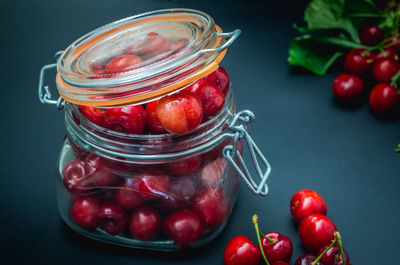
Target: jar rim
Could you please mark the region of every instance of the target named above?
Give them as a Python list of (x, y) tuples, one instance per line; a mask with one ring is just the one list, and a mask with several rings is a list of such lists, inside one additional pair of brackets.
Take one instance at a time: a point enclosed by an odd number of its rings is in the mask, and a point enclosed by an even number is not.
[[(213, 72), (226, 53), (225, 38), (233, 36), (223, 32), (208, 14), (193, 9), (165, 9), (144, 13), (113, 22), (90, 32), (72, 43), (63, 53), (59, 59), (57, 65), (58, 73), (56, 79), (57, 87), (62, 98), (74, 104), (103, 107), (111, 107), (144, 103), (178, 90), (182, 87)], [(132, 68), (111, 72), (103, 69), (101, 74), (96, 74), (93, 69), (93, 65), (97, 62), (103, 62), (102, 67), (109, 60), (118, 56), (126, 56), (135, 47), (146, 46), (146, 40), (154, 36), (154, 34), (173, 44), (184, 40), (185, 44), (178, 50), (170, 54), (169, 50), (155, 56), (140, 55), (143, 61), (136, 64)], [(137, 48), (134, 52), (140, 54)], [(236, 38), (240, 31), (232, 38)]]
[(209, 120), (201, 124), (194, 130), (184, 135), (166, 134), (161, 134), (155, 135), (147, 134), (139, 135), (113, 131), (95, 124), (82, 115), (78, 109), (77, 105), (71, 104), (67, 104), (65, 110), (65, 119), (68, 136), (74, 141), (85, 148), (102, 156), (112, 159), (126, 161), (128, 159), (157, 161), (165, 159), (188, 157), (196, 154), (205, 152), (211, 149), (217, 144), (228, 137), (233, 137), (233, 134), (225, 132), (235, 113), (236, 105), (232, 89), (230, 89), (226, 97), (225, 103), (220, 112)]

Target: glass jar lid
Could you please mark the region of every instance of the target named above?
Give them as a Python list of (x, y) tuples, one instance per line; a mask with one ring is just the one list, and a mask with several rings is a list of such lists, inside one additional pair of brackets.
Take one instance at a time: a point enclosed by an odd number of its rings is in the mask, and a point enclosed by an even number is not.
[(117, 21), (99, 28), (83, 36), (70, 45), (62, 54), (57, 63), (58, 73), (56, 79), (57, 86), (59, 93), (63, 99), (74, 104), (105, 107), (145, 103), (177, 90), (215, 71), (226, 53), (226, 49), (236, 38), (240, 33), (240, 29), (229, 33), (223, 33), (210, 16), (202, 12), (188, 9), (168, 9), (145, 13)]

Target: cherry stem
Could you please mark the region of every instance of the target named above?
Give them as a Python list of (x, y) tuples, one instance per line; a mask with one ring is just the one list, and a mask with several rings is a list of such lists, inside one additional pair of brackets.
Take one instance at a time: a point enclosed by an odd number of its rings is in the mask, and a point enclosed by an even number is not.
[(270, 264), (267, 259), (263, 250), (261, 241), (260, 237), (260, 233), (258, 225), (258, 217), (255, 213), (252, 218), (252, 221), (254, 225), (256, 231), (259, 247), (264, 260), (267, 265), (271, 265)]
[(400, 77), (400, 69), (391, 79), (391, 85), (395, 87), (396, 88), (398, 87), (397, 82), (397, 81)]
[(323, 256), (337, 243), (337, 239), (335, 236), (334, 241), (333, 239), (331, 245), (329, 245), (329, 247), (322, 252), (311, 264), (312, 265), (316, 265)]
[(338, 231), (335, 231), (334, 234), (338, 244), (341, 257), (342, 261), (342, 264), (345, 265), (346, 265), (346, 262), (344, 258), (344, 254), (343, 247), (341, 239), (341, 237)]
[(273, 244), (276, 243), (276, 240), (273, 239), (266, 236), (262, 233), (260, 231), (260, 236), (264, 238), (269, 241), (269, 243)]

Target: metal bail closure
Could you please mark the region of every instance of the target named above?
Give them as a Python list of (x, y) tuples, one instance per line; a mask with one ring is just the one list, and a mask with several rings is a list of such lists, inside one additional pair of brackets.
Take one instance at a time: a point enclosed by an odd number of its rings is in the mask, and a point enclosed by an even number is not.
[[(56, 105), (56, 106), (59, 110), (63, 109), (63, 108), (65, 104), (65, 100), (60, 97), (57, 99), (52, 99), (52, 95), (51, 93), (48, 85), (44, 85), (44, 80), (45, 72), (50, 69), (57, 68), (57, 63), (52, 63), (54, 64), (49, 64), (42, 67), (40, 73), (39, 79), (38, 94), (40, 100), (43, 104), (47, 104)], [(55, 53), (55, 58), (58, 58), (63, 52), (64, 51), (59, 51)]]
[[(267, 180), (271, 171), (271, 166), (263, 154), (252, 139), (248, 132), (248, 124), (255, 119), (255, 115), (250, 110), (243, 110), (236, 114), (228, 129), (234, 132), (233, 137), (234, 140), (233, 145), (228, 145), (224, 147), (223, 152), (224, 157), (228, 160), (240, 175), (251, 191), (255, 194), (265, 196), (268, 194), (268, 189)], [(249, 171), (237, 147), (239, 140), (243, 140), (247, 143), (253, 164), (259, 178), (259, 184), (256, 184), (257, 180), (254, 180)], [(259, 158), (263, 165), (259, 166)], [(264, 173), (261, 166), (265, 168)]]

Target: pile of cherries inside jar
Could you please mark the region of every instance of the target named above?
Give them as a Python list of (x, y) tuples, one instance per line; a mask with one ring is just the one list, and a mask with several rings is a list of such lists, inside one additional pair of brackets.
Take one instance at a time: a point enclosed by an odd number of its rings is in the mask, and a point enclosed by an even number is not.
[[(341, 238), (334, 223), (326, 217), (327, 211), (327, 207), (323, 198), (315, 191), (305, 189), (297, 192), (292, 196), (290, 203), (290, 211), (295, 221), (300, 224), (298, 232), (302, 243), (304, 247), (312, 252), (301, 256), (295, 261), (294, 265), (340, 265), (344, 264), (349, 265), (349, 257), (347, 253), (343, 248)], [(224, 254), (224, 261), (225, 265), (258, 265), (262, 258), (267, 265), (288, 265), (292, 256), (293, 248), (292, 242), (290, 238), (278, 232), (261, 233), (258, 226), (258, 216), (254, 215), (252, 219), (257, 233), (258, 247), (247, 237), (242, 234), (234, 238), (227, 244)]]
[(345, 74), (338, 75), (333, 83), (333, 91), (336, 98), (343, 103), (348, 103), (359, 102), (366, 90), (364, 81), (368, 74), (372, 73), (375, 84), (369, 94), (369, 100), (371, 108), (375, 113), (382, 114), (388, 114), (397, 108), (400, 100), (399, 92), (397, 86), (397, 80), (400, 74), (399, 72), (400, 68), (398, 52), (400, 52), (400, 36), (398, 32), (389, 36), (385, 36), (384, 31), (376, 25), (365, 25), (359, 33), (360, 39), (362, 44), (369, 48), (365, 48), (353, 49), (348, 52), (345, 58), (344, 65)]
[[(170, 238), (178, 245), (185, 247), (197, 241), (201, 236), (219, 228), (225, 223), (230, 214), (232, 194), (236, 194), (240, 180), (233, 175), (228, 181), (231, 185), (222, 189), (219, 184), (221, 180), (226, 161), (222, 156), (222, 144), (216, 149), (197, 155), (188, 156), (176, 161), (157, 165), (139, 165), (117, 162), (87, 151), (70, 139), (70, 145), (76, 157), (62, 165), (62, 181), (71, 198), (70, 218), (78, 227), (90, 230), (100, 229), (111, 235), (120, 235), (143, 241), (150, 241), (156, 239)], [(137, 135), (147, 134), (156, 135), (170, 134), (181, 135), (192, 131), (221, 111), (230, 87), (230, 80), (226, 70), (220, 66), (216, 71), (179, 91), (143, 105), (126, 106), (113, 108), (101, 108), (86, 106), (79, 106), (80, 113), (94, 124), (113, 131)], [(120, 72), (142, 62), (146, 58), (161, 54), (167, 49), (177, 49), (173, 46), (182, 44), (178, 42), (173, 43), (156, 33), (149, 33), (146, 40), (145, 50), (138, 51), (112, 58), (106, 64), (93, 66), (93, 71), (98, 74)]]

